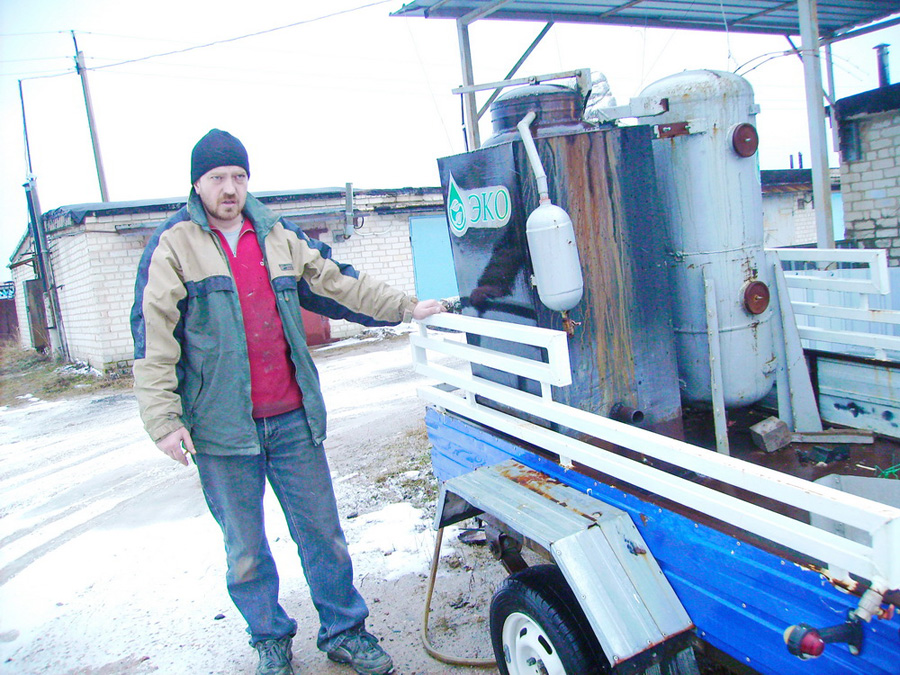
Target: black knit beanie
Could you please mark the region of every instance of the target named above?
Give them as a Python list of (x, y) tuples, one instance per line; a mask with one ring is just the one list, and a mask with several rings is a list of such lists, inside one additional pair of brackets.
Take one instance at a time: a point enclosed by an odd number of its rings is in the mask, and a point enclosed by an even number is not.
[(227, 132), (217, 129), (212, 129), (194, 146), (191, 156), (191, 184), (196, 183), (199, 178), (212, 169), (222, 166), (238, 166), (245, 169), (249, 178), (250, 173), (248, 155), (246, 149), (238, 139)]

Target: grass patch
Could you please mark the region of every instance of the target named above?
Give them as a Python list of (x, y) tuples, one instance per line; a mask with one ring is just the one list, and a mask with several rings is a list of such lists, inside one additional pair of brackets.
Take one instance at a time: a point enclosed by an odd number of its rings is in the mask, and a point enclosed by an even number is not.
[(109, 390), (130, 390), (133, 384), (131, 376), (105, 376), (81, 364), (66, 364), (59, 360), (33, 350), (21, 348), (16, 342), (0, 341), (0, 406), (16, 406), (25, 404), (33, 397), (46, 400), (58, 399), (77, 394), (87, 394)]

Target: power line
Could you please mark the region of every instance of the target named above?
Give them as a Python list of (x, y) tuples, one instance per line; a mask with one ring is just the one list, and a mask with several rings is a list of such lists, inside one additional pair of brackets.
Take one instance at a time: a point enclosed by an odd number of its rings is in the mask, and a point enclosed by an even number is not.
[(57, 56), (53, 57), (36, 57), (32, 58), (12, 59), (0, 59), (0, 63), (20, 63), (36, 61), (44, 61), (61, 60), (71, 58), (67, 56)]
[(25, 37), (43, 35), (53, 35), (61, 33), (67, 33), (71, 31), (59, 30), (57, 31), (43, 31), (39, 32), (17, 33), (10, 33), (0, 34), (0, 38), (19, 37)]
[[(20, 80), (23, 81), (54, 78), (72, 74), (77, 72), (73, 67), (60, 72), (46, 71), (35, 71), (36, 74), (29, 73), (9, 74), (0, 74), (0, 77), (16, 77)], [(39, 74), (41, 73), (49, 73), (47, 74)]]
[(104, 69), (166, 56), (178, 54), (245, 39), (271, 33), (289, 28), (312, 23), (388, 3), (394, 0), (378, 0), (378, 1), (314, 18), (238, 36), (215, 41), (182, 49), (127, 60), (116, 63), (92, 67), (91, 70)]

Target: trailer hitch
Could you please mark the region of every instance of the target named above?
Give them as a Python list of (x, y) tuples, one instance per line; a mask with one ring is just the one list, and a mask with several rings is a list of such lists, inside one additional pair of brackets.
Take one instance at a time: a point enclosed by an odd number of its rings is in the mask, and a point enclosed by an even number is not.
[(883, 580), (875, 580), (861, 596), (857, 608), (849, 611), (846, 620), (840, 624), (820, 629), (804, 623), (789, 626), (785, 631), (783, 636), (789, 652), (793, 655), (805, 660), (821, 656), (827, 643), (846, 643), (851, 654), (857, 656), (861, 653), (863, 645), (863, 636), (862, 621), (869, 622), (873, 616), (888, 618), (893, 614), (893, 604), (884, 613), (880, 607), (887, 590)]

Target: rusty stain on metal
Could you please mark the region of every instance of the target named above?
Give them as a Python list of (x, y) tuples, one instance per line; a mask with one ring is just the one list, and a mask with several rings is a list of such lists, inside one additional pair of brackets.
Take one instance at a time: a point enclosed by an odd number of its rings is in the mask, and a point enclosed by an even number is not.
[(626, 540), (626, 545), (630, 554), (635, 555), (647, 555), (647, 550), (643, 547), (636, 544), (630, 540)]
[(595, 521), (602, 517), (602, 511), (587, 513), (569, 506), (567, 502), (556, 497), (553, 492), (554, 488), (564, 486), (564, 484), (542, 472), (527, 468), (511, 466), (498, 469), (498, 473), (504, 477), (528, 489), (533, 492), (546, 498), (562, 507), (567, 508), (574, 513), (590, 520)]
[(565, 207), (572, 218), (583, 266), (585, 291), (583, 322), (586, 329), (578, 332), (577, 339), (590, 341), (595, 363), (598, 390), (621, 397), (623, 393), (634, 389), (634, 368), (635, 358), (630, 337), (634, 329), (629, 309), (634, 301), (632, 294), (631, 261), (623, 259), (621, 247), (612, 243), (622, 240), (621, 226), (623, 199), (617, 177), (619, 152), (614, 141), (603, 134), (575, 134), (546, 140), (552, 150), (558, 178), (565, 181), (565, 188), (558, 191), (566, 197)]
[[(825, 568), (812, 563), (799, 565), (804, 568), (822, 576), (837, 589), (859, 597), (863, 595), (870, 587), (870, 583), (844, 578), (836, 578)], [(892, 619), (900, 602), (900, 589), (892, 589), (883, 594), (882, 601), (887, 607), (880, 606), (874, 615), (883, 620), (888, 620)]]
[(677, 123), (672, 123), (656, 125), (654, 128), (657, 138), (673, 138), (678, 136), (687, 135), (690, 133), (690, 127), (688, 122), (681, 122)]
[(830, 573), (827, 568), (815, 564), (810, 563), (806, 564), (801, 564), (800, 566), (811, 571), (819, 574), (835, 587), (848, 593), (855, 595), (860, 595), (867, 589), (863, 585), (853, 579), (837, 578)]

